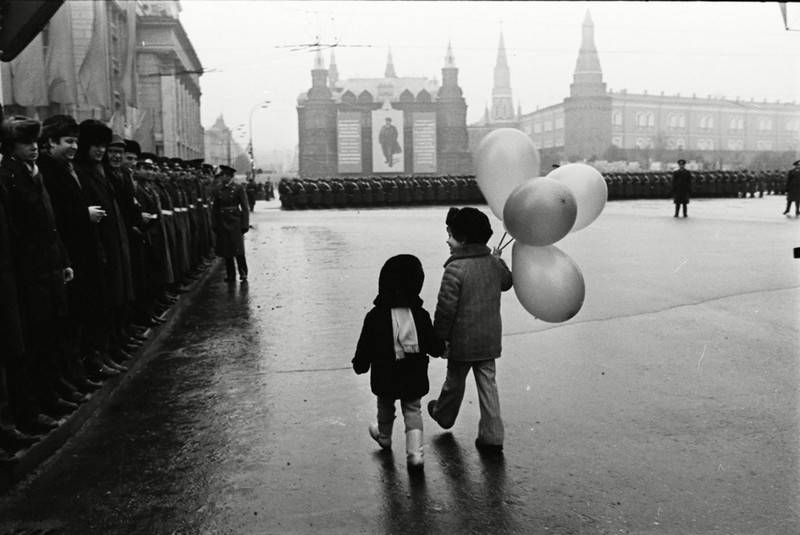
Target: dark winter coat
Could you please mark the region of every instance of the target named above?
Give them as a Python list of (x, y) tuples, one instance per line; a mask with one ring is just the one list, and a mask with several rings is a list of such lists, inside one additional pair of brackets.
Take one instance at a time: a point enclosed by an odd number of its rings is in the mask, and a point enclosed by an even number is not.
[(66, 286), (71, 314), (82, 314), (88, 307), (102, 304), (104, 254), (99, 238), (96, 224), (92, 223), (89, 216), (87, 199), (84, 190), (66, 166), (48, 154), (43, 154), (39, 159), (38, 164), (51, 200), (59, 235), (69, 255), (75, 278)]
[(786, 187), (787, 201), (800, 203), (800, 170), (795, 168), (787, 172)]
[(428, 369), (429, 355), (440, 356), (444, 350), (444, 343), (434, 333), (429, 313), (420, 306), (411, 307), (419, 341), (420, 353), (408, 354), (401, 360), (395, 360), (391, 307), (383, 306), (376, 306), (366, 315), (354, 358), (352, 362), (355, 372), (362, 375), (371, 369), (370, 383), (372, 392), (377, 396), (395, 399), (418, 399), (429, 392)]
[(6, 362), (23, 354), (24, 350), (24, 344), (16, 288), (16, 283), (10, 239), (10, 231), (6, 214), (6, 194), (4, 186), (0, 182), (0, 304), (0, 364), (0, 368)]
[(690, 171), (686, 169), (678, 169), (673, 174), (673, 195), (675, 204), (688, 204), (690, 200), (692, 175)]
[(99, 206), (106, 212), (106, 216), (97, 224), (98, 232), (103, 248), (106, 262), (104, 273), (104, 299), (107, 309), (122, 306), (133, 299), (133, 289), (128, 234), (122, 214), (116, 201), (116, 195), (111, 183), (106, 177), (100, 164), (81, 163), (77, 162), (75, 167), (89, 204)]
[(143, 179), (136, 189), (136, 195), (143, 213), (146, 212), (157, 217), (141, 225), (144, 236), (144, 251), (146, 279), (153, 285), (167, 285), (173, 280), (171, 260), (169, 252), (165, 219), (167, 217), (162, 214), (160, 198), (157, 192), (150, 183)]
[(450, 343), (448, 359), (463, 361), (488, 360), (500, 357), (501, 351), (502, 325), (500, 312), (501, 292), (509, 290), (512, 286), (512, 274), (503, 260), (494, 256), (486, 245), (468, 244), (454, 252), (446, 262), (438, 297), (434, 323), (436, 335)]
[(233, 257), (245, 254), (243, 234), (249, 230), (249, 208), (245, 191), (243, 187), (231, 181), (231, 182), (216, 189), (213, 199), (213, 215), (212, 219), (213, 229), (216, 235), (216, 254), (220, 257)]
[(28, 323), (46, 323), (66, 314), (67, 308), (64, 269), (70, 266), (70, 259), (59, 237), (50, 198), (38, 169), (33, 175), (25, 164), (7, 156), (0, 162), (0, 179), (7, 193), (7, 217), (10, 229), (12, 253), (17, 285), (17, 294), (24, 330)]

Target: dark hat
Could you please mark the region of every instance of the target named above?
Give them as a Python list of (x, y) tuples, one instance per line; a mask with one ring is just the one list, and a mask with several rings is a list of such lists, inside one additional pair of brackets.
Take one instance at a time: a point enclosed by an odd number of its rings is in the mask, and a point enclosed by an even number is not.
[(142, 155), (141, 148), (140, 144), (136, 140), (124, 139), (125, 147), (125, 152), (130, 153), (136, 154), (138, 157)]
[(220, 165), (215, 175), (216, 176), (227, 175), (234, 176), (236, 172), (235, 169), (226, 165)]
[(204, 159), (200, 158), (198, 159), (194, 159), (186, 161), (185, 162), (185, 166), (192, 169), (200, 169), (204, 161)]
[(115, 146), (116, 147), (120, 147), (124, 150), (126, 146), (124, 138), (120, 135), (116, 133), (112, 133), (111, 140), (107, 147)]
[(676, 162), (679, 164), (686, 164), (686, 161), (684, 159), (680, 159)]
[(169, 161), (170, 168), (175, 169), (182, 169), (185, 163), (183, 159), (179, 158), (175, 157), (177, 158), (170, 158)]
[(157, 163), (158, 156), (152, 153), (147, 152), (139, 153), (139, 162), (154, 165)]
[(797, 165), (800, 164), (800, 160), (795, 160), (797, 161), (793, 162), (793, 165)]
[(98, 146), (107, 146), (112, 140), (112, 129), (102, 122), (94, 119), (87, 119), (80, 123), (79, 128), (79, 144), (83, 145)]
[(399, 307), (419, 306), (423, 303), (419, 297), (424, 281), (424, 272), (421, 262), (416, 256), (408, 254), (400, 254), (387, 260), (381, 270), (378, 283), (379, 293), (373, 303), (378, 306)]
[(46, 139), (59, 139), (63, 137), (78, 137), (79, 133), (79, 127), (77, 122), (72, 116), (59, 114), (46, 118), (42, 124), (42, 137)]
[(455, 239), (465, 243), (486, 244), (493, 233), (488, 217), (483, 213), (477, 209), (472, 207), (467, 207), (460, 209), (454, 207), (449, 209), (446, 220), (446, 223)]
[(0, 126), (0, 143), (5, 144), (12, 144), (16, 142), (23, 143), (33, 143), (37, 141), (40, 135), (41, 129), (41, 122), (29, 117), (16, 115), (5, 119)]

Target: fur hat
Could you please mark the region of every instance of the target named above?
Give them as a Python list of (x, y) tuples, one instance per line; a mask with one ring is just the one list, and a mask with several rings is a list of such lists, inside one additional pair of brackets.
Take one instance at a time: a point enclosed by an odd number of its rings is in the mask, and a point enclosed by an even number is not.
[(0, 126), (0, 143), (11, 145), (16, 142), (23, 143), (33, 143), (37, 141), (41, 132), (41, 123), (37, 120), (24, 116), (12, 116), (5, 119)]
[(419, 297), (424, 281), (424, 272), (421, 262), (416, 256), (408, 254), (400, 254), (387, 260), (381, 270), (378, 284), (379, 292), (374, 301), (375, 306), (400, 307), (421, 306), (422, 302)]
[(57, 114), (45, 119), (42, 124), (42, 138), (46, 139), (59, 139), (63, 137), (79, 137), (79, 127), (77, 122), (72, 116), (68, 115)]
[(142, 155), (140, 144), (134, 140), (126, 139), (124, 140), (125, 148), (125, 153), (131, 153), (136, 154), (137, 157)]
[(107, 147), (111, 142), (113, 133), (110, 127), (100, 121), (92, 119), (87, 119), (80, 123), (79, 128), (79, 144), (90, 146), (100, 146)]
[(476, 244), (486, 244), (493, 233), (488, 217), (483, 213), (477, 209), (472, 207), (467, 207), (460, 209), (454, 207), (449, 209), (446, 220), (446, 223), (455, 239), (461, 242)]

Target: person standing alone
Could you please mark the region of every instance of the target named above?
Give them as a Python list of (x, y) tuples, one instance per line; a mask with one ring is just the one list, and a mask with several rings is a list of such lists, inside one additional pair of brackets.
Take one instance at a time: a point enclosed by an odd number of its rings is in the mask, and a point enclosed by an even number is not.
[(679, 217), (679, 212), (682, 206), (683, 217), (688, 217), (687, 206), (690, 201), (691, 189), (692, 173), (685, 168), (686, 161), (682, 159), (678, 160), (679, 169), (673, 172), (673, 193), (675, 208), (674, 217)]
[(226, 267), (226, 282), (235, 282), (237, 268), (241, 282), (246, 282), (248, 277), (248, 267), (246, 261), (243, 236), (249, 229), (249, 209), (247, 197), (244, 188), (234, 182), (235, 169), (221, 164), (217, 175), (221, 178), (221, 183), (214, 193), (212, 213), (213, 230), (216, 236), (216, 255), (225, 259)]

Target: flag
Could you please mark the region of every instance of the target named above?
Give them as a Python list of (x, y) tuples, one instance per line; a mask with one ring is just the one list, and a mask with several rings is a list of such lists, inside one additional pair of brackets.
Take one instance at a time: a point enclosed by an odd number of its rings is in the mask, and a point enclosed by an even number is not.
[(103, 107), (107, 109), (110, 107), (109, 86), (108, 44), (107, 31), (106, 2), (93, 2), (93, 25), (92, 36), (88, 50), (81, 64), (78, 74), (78, 80), (83, 93), (84, 100), (86, 104)]
[(51, 19), (49, 30), (49, 44), (45, 59), (45, 69), (49, 100), (64, 105), (77, 104), (77, 82), (75, 74), (71, 13), (70, 4), (66, 3)]
[(136, 52), (136, 8), (137, 2), (124, 2), (126, 17), (126, 24), (124, 28), (124, 35), (120, 37), (121, 47), (121, 60), (122, 64), (121, 75), (121, 89), (123, 96), (123, 105), (136, 107), (136, 94), (134, 88), (134, 76)]
[(14, 104), (21, 106), (48, 106), (45, 76), (44, 50), (41, 34), (38, 34), (31, 42), (10, 64), (11, 90), (10, 96)]

